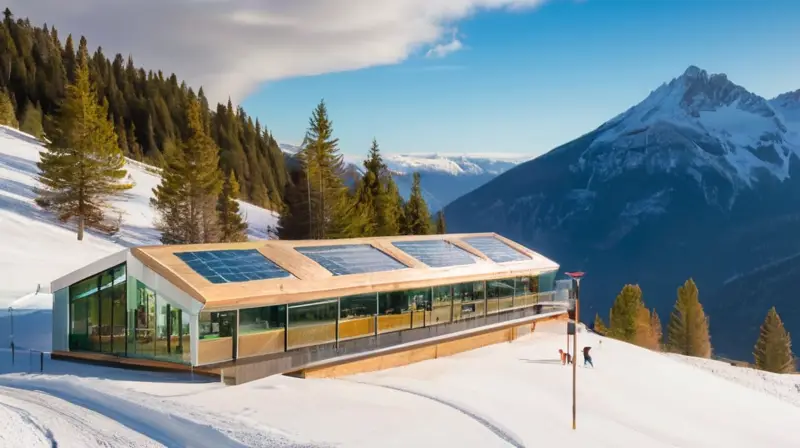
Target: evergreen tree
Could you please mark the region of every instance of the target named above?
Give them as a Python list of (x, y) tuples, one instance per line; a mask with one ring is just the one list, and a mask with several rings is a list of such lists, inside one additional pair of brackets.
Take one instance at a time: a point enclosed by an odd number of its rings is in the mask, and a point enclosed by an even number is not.
[(797, 371), (796, 360), (792, 352), (790, 335), (785, 328), (775, 308), (773, 306), (769, 311), (763, 323), (760, 328), (760, 334), (754, 349), (755, 364), (758, 369), (776, 373), (793, 373)]
[(640, 329), (641, 323), (641, 310), (643, 309), (642, 292), (638, 285), (631, 285), (629, 284), (624, 286), (616, 298), (611, 309), (608, 333), (613, 338), (633, 343)]
[(378, 200), (379, 204), (378, 209), (380, 214), (378, 218), (378, 226), (376, 234), (380, 236), (392, 236), (401, 234), (402, 223), (404, 222), (404, 206), (402, 197), (399, 192), (398, 188), (388, 169), (382, 183), (381, 190)]
[(28, 101), (22, 117), (22, 121), (20, 125), (20, 130), (40, 139), (44, 136), (44, 133), (42, 121), (42, 111), (32, 103)]
[(424, 235), (431, 234), (433, 230), (431, 224), (429, 209), (422, 195), (420, 183), (420, 174), (416, 171), (413, 175), (412, 187), (408, 202), (405, 205), (404, 216), (405, 214), (405, 233), (409, 235)]
[(327, 108), (323, 99), (312, 113), (302, 148), (297, 155), (302, 167), (306, 174), (305, 179), (307, 183), (305, 203), (308, 209), (311, 238), (322, 239), (333, 237), (346, 227), (346, 221), (347, 202), (342, 197), (346, 192), (341, 177), (343, 170), (342, 157), (338, 152), (338, 139), (333, 138), (333, 125), (327, 114)]
[[(174, 75), (166, 76), (159, 71), (146, 71), (136, 66), (132, 58), (118, 55), (108, 59), (98, 47), (92, 57), (87, 59), (91, 81), (95, 86), (98, 104), (107, 101), (109, 117), (116, 127), (120, 147), (126, 156), (163, 167), (167, 143), (171, 141), (179, 142), (188, 138), (188, 105), (191, 98), (200, 100), (205, 132), (216, 141), (226, 174), (233, 168), (245, 196), (260, 184), (266, 185), (272, 204), (281, 204), (288, 178), (283, 155), (275, 139), (242, 111), (223, 108), (224, 113), (217, 114), (208, 109), (209, 104), (201, 89), (196, 93)], [(13, 110), (21, 122), (29, 103), (42, 110), (44, 131), (48, 136), (54, 133), (56, 115), (66, 95), (66, 84), (75, 84), (79, 53), (87, 53), (88, 41), (70, 36), (62, 43), (55, 27), (33, 27), (27, 19), (14, 19), (9, 10), (8, 18), (0, 24), (0, 89), (6, 92)]]
[(658, 350), (660, 346), (659, 338), (657, 334), (660, 330), (653, 328), (653, 318), (651, 312), (643, 306), (641, 306), (638, 311), (637, 324), (637, 331), (633, 343), (638, 346), (652, 350)]
[(663, 334), (662, 325), (659, 317), (655, 309), (653, 309), (650, 314), (651, 317), (650, 322), (650, 329), (652, 333), (651, 339), (655, 341), (655, 345), (654, 349), (660, 349), (663, 341)]
[(216, 204), (222, 188), (222, 181), (218, 166), (219, 165), (218, 150), (213, 140), (205, 133), (199, 102), (195, 99), (190, 102), (188, 115), (190, 134), (183, 146), (183, 150), (177, 149), (168, 150), (166, 167), (162, 172), (161, 184), (155, 188), (151, 203), (158, 213), (157, 227), (162, 233), (161, 241), (165, 244), (182, 244), (215, 242), (219, 239), (216, 211)]
[(699, 301), (697, 288), (693, 280), (689, 279), (678, 290), (678, 296), (673, 310), (671, 314), (668, 327), (667, 344), (670, 350), (684, 355), (707, 358), (711, 357), (711, 349), (708, 320)]
[(98, 104), (95, 90), (89, 81), (88, 56), (85, 50), (80, 53), (74, 84), (67, 87), (67, 95), (59, 111), (56, 130), (38, 164), (41, 173), (39, 181), (45, 186), (39, 193), (38, 203), (56, 212), (60, 221), (66, 221), (74, 217), (78, 220), (77, 239), (82, 240), (85, 226), (114, 230), (114, 228), (103, 223), (105, 214), (109, 210), (108, 199), (121, 194), (133, 186), (122, 182), (126, 175), (124, 157), (118, 145), (113, 123), (108, 118), (107, 103)]
[(224, 184), (218, 201), (217, 208), (219, 218), (220, 236), (219, 240), (222, 242), (240, 242), (247, 241), (247, 224), (241, 216), (237, 199), (240, 193), (240, 187), (233, 172), (231, 172)]
[(436, 223), (435, 224), (436, 230), (436, 234), (443, 234), (447, 233), (446, 229), (446, 225), (444, 211), (440, 209), (437, 213)]
[(7, 92), (5, 91), (0, 91), (0, 125), (3, 125), (15, 128), (18, 128), (19, 126), (15, 113), (14, 106)]
[(600, 313), (596, 313), (593, 326), (593, 331), (598, 334), (602, 335), (606, 335), (607, 333), (607, 328), (605, 324), (599, 314)]
[(307, 239), (311, 238), (311, 233), (309, 212), (310, 212), (307, 201), (308, 196), (306, 174), (304, 170), (297, 170), (290, 173), (290, 178), (286, 185), (285, 192), (284, 202), (278, 222), (278, 238), (284, 240), (290, 240)]

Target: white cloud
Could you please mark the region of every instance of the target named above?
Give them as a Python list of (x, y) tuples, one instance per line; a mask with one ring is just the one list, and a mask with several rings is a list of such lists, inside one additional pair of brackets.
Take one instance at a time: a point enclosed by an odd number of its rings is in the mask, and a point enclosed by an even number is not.
[[(312, 75), (399, 63), (416, 51), (441, 40), (452, 25), (482, 9), (525, 9), (537, 6), (546, 0), (113, 0), (7, 0), (6, 4), (17, 17), (29, 17), (33, 23), (55, 25), (64, 39), (67, 33), (86, 36), (93, 49), (101, 44), (107, 56), (115, 53), (132, 54), (138, 65), (175, 73), (193, 86), (203, 85), (210, 100), (223, 101), (229, 96), (236, 101), (243, 99), (262, 82), (295, 76)], [(431, 49), (434, 53), (458, 50), (462, 42), (455, 40)]]
[(460, 50), (464, 47), (462, 43), (457, 37), (453, 37), (451, 41), (447, 43), (442, 44), (438, 44), (433, 47), (426, 52), (426, 57), (430, 57), (441, 58), (447, 55)]

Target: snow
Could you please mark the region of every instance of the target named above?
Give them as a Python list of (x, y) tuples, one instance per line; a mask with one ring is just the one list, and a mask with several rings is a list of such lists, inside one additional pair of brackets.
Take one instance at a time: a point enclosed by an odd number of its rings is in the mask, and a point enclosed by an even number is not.
[(276, 376), (237, 386), (227, 386), (198, 375), (133, 371), (45, 359), (44, 373), (38, 373), (38, 363), (18, 354), (17, 363), (12, 367), (7, 351), (0, 351), (0, 447), (6, 439), (29, 446), (82, 446), (235, 446), (460, 447), (555, 446), (563, 447), (741, 447), (766, 446), (778, 448), (800, 446), (800, 433), (789, 430), (800, 418), (800, 376), (770, 374), (713, 361), (656, 353), (590, 333), (581, 327), (578, 347), (592, 346), (595, 369), (578, 366), (577, 430), (571, 430), (571, 367), (559, 364), (557, 350), (565, 344), (564, 323), (541, 323), (535, 333), (515, 341), (397, 368), (336, 379), (307, 380)]
[[(732, 181), (735, 189), (741, 186), (751, 187), (765, 171), (781, 181), (789, 177), (789, 160), (793, 154), (800, 156), (800, 126), (791, 122), (799, 117), (800, 103), (786, 95), (768, 101), (729, 81), (725, 75), (708, 73), (696, 67), (690, 67), (682, 76), (662, 85), (641, 102), (600, 127), (598, 136), (583, 156), (596, 155), (599, 160), (593, 160), (592, 167), (604, 175), (605, 180), (620, 173), (645, 164), (660, 164), (660, 171), (670, 171), (678, 165), (678, 161), (690, 161), (685, 167), (702, 186), (702, 179), (697, 168), (713, 169)], [(778, 160), (757, 157), (756, 150), (772, 151), (773, 145)], [(722, 154), (711, 154), (701, 149), (703, 145), (719, 146)], [(656, 154), (648, 153), (648, 147), (669, 148)], [(603, 153), (609, 144), (622, 151)], [(675, 148), (690, 147), (694, 153), (687, 157), (686, 152)]]
[(390, 170), (403, 173), (418, 171), (440, 172), (455, 175), (473, 175), (488, 174), (499, 175), (511, 168), (530, 159), (530, 157), (517, 154), (452, 154), (438, 153), (430, 154), (418, 153), (416, 154), (389, 154), (385, 156), (385, 161)]
[[(82, 242), (77, 241), (73, 224), (60, 224), (53, 216), (36, 205), (33, 188), (37, 186), (39, 152), (43, 149), (34, 137), (8, 127), (0, 127), (0, 245), (3, 249), (0, 258), (0, 270), (2, 277), (0, 284), (0, 309), (5, 309), (15, 300), (37, 290), (37, 285), (46, 286), (54, 279), (126, 247), (159, 244), (159, 233), (154, 227), (155, 214), (149, 202), (154, 189), (160, 181), (158, 170), (134, 161), (128, 161), (127, 170), (135, 186), (122, 198), (111, 202), (122, 214), (123, 222), (119, 232), (111, 237), (89, 231)], [(249, 237), (262, 239), (269, 238), (268, 227), (277, 224), (276, 213), (240, 201), (242, 213), (250, 224)], [(40, 304), (48, 301), (45, 295), (33, 301)], [(35, 302), (32, 309), (40, 309)]]

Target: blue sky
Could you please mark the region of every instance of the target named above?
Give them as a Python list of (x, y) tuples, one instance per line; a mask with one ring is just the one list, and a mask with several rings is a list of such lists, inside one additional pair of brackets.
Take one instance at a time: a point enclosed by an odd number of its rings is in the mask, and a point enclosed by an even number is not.
[(427, 48), (421, 48), (400, 64), (271, 82), (262, 86), (242, 103), (247, 112), (262, 119), (280, 142), (300, 143), (312, 109), (322, 97), (326, 100), (343, 153), (354, 155), (365, 154), (374, 136), (386, 153), (432, 152), (459, 153), (513, 152), (536, 156), (591, 130), (641, 100), (662, 83), (680, 75), (691, 63), (714, 73), (726, 72), (732, 81), (768, 98), (800, 87), (800, 28), (795, 20), (800, 16), (800, 0), (555, 0), (526, 12), (504, 11), (480, 12), (455, 25), (464, 48), (441, 58), (426, 57)]

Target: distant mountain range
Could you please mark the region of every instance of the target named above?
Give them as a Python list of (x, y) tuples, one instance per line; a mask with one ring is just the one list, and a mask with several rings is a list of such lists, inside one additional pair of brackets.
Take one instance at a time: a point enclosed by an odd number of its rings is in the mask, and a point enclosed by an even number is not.
[[(402, 195), (407, 199), (410, 192), (413, 172), (420, 172), (423, 195), (432, 211), (438, 211), (450, 202), (484, 184), (504, 172), (531, 158), (517, 154), (494, 154), (490, 155), (476, 154), (467, 155), (434, 153), (436, 154), (383, 154), (384, 160), (392, 174)], [(351, 156), (345, 156), (346, 171), (345, 178), (351, 179), (363, 172), (363, 159)], [(288, 144), (280, 144), (281, 149), (291, 158), (301, 149), (297, 146)]]
[(605, 317), (615, 296), (625, 283), (640, 283), (647, 304), (656, 307), (666, 322), (679, 285), (691, 276), (697, 281), (703, 303), (709, 315), (714, 347), (719, 354), (749, 359), (767, 308), (775, 304), (789, 330), (800, 335), (800, 309), (794, 285), (800, 282), (800, 90), (767, 100), (730, 81), (725, 74), (712, 74), (693, 66), (678, 77), (654, 90), (646, 99), (587, 134), (512, 169), (445, 207), (449, 231), (494, 231), (531, 246), (559, 262), (565, 270), (586, 270), (584, 311), (588, 320), (598, 311)]

